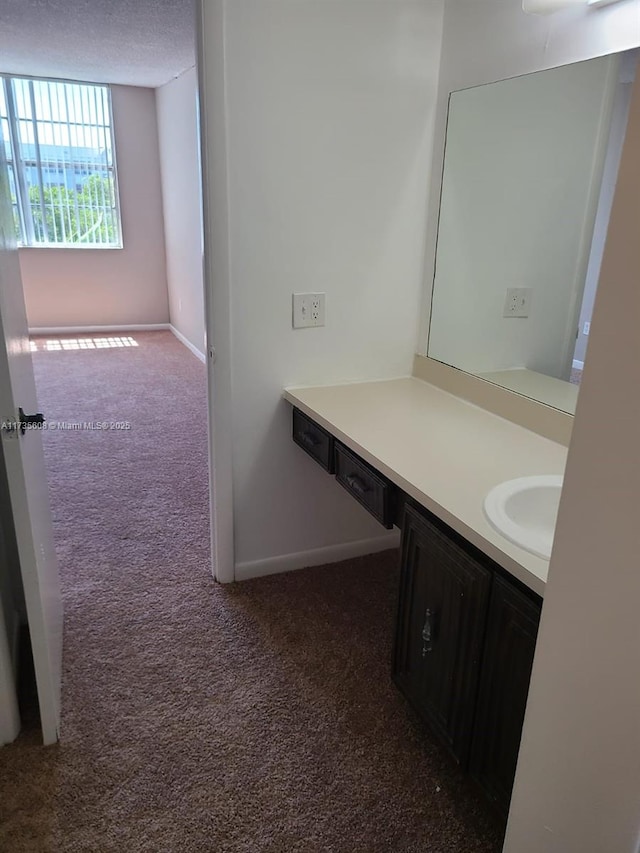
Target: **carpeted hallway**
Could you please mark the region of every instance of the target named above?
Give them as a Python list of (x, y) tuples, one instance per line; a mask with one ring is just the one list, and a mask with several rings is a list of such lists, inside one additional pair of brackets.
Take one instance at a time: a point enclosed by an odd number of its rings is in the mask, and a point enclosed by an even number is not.
[(214, 584), (209, 571), (205, 368), (169, 332), (131, 334), (138, 346), (34, 352), (41, 407), (50, 422), (129, 421), (130, 431), (65, 430), (44, 432), (66, 616), (62, 738), (57, 746), (43, 750), (33, 722), (13, 745), (0, 749), (0, 850), (4, 853), (306, 853), (482, 853), (500, 850), (500, 834), (466, 781), (421, 726), (389, 679), (397, 573), (394, 553), (222, 587)]

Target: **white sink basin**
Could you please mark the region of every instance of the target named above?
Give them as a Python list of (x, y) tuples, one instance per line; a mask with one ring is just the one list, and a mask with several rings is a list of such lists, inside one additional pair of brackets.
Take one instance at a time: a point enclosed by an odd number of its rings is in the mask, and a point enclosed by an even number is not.
[(485, 498), (484, 507), (485, 513), (492, 526), (504, 537), (528, 551), (544, 559), (549, 559), (552, 547), (563, 479), (562, 475), (541, 475), (520, 478), (503, 482), (492, 489)]

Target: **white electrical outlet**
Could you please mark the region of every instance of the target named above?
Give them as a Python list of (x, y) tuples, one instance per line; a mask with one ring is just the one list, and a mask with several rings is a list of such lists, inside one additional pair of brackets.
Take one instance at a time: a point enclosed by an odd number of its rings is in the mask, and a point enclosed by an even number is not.
[(588, 336), (590, 332), (590, 321), (586, 321), (583, 326), (583, 335)]
[(325, 293), (294, 293), (292, 296), (292, 322), (293, 328), (303, 328), (325, 326)]
[(503, 317), (508, 318), (525, 318), (529, 316), (532, 296), (532, 288), (507, 288), (503, 311)]

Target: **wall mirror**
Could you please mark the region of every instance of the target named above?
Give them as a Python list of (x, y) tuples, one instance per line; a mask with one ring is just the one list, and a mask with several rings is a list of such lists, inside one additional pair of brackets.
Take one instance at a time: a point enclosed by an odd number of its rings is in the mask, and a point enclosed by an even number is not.
[(633, 52), (598, 58), (455, 92), (450, 96), (428, 349), (428, 357), (573, 414), (586, 351), (591, 317), (626, 126), (637, 56)]

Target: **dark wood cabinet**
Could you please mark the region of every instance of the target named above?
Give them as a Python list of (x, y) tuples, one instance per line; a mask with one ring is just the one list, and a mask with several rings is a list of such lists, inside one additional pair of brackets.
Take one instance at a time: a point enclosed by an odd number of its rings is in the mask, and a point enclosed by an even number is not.
[(408, 503), (404, 515), (401, 583), (394, 658), (394, 677), (397, 684), (418, 712), (425, 717), (461, 764), (467, 765), (480, 667), (491, 578), (491, 573), (451, 541), (418, 510)]
[(393, 668), (394, 680), (417, 712), (421, 714), (463, 767), (468, 768), (500, 816), (506, 819), (514, 780), (540, 616), (541, 599), (504, 575), (502, 571), (419, 506), (405, 504), (401, 556), (401, 574)]
[(338, 441), (336, 441), (334, 452), (334, 469), (337, 481), (382, 524), (389, 530), (394, 526), (394, 487), (390, 482), (369, 465)]
[(395, 524), (399, 525), (398, 512), (402, 504), (398, 499), (398, 490), (388, 479), (339, 441), (325, 429), (297, 408), (294, 408), (292, 437), (294, 442), (300, 447), (324, 469), (331, 474), (335, 474), (337, 482), (344, 488), (387, 529), (392, 529)]
[(294, 442), (298, 445), (327, 471), (330, 473), (334, 472), (334, 437), (318, 424), (299, 410), (294, 408), (293, 415), (293, 430), (292, 435)]
[(503, 817), (507, 817), (516, 767), (540, 616), (540, 602), (527, 596), (501, 577), (495, 577), (490, 601), (480, 687), (474, 726), (470, 772)]
[(516, 767), (542, 603), (541, 599), (408, 496), (394, 484), (297, 408), (293, 420), (293, 439), (328, 472), (386, 527), (396, 525), (402, 528), (401, 574), (393, 660), (393, 678), (407, 699), (484, 791), (500, 816), (507, 817)]

